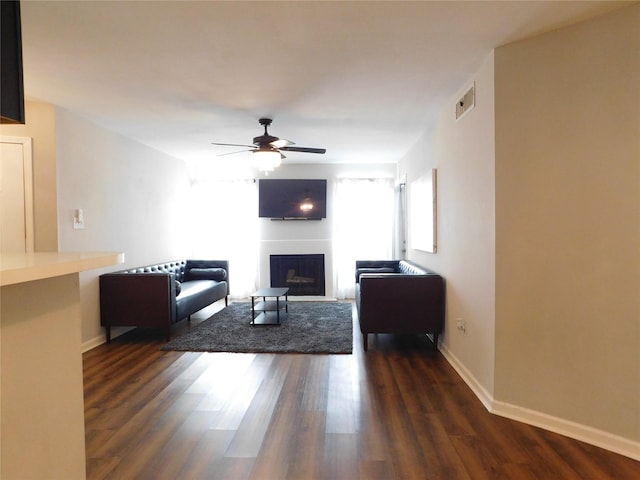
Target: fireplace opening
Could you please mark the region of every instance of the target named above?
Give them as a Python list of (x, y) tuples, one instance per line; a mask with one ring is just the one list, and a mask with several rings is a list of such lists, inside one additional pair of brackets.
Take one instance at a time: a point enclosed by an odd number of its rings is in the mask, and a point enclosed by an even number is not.
[(324, 254), (298, 254), (296, 255), (270, 255), (270, 279), (272, 288), (289, 287), (289, 296), (325, 296), (325, 290)]

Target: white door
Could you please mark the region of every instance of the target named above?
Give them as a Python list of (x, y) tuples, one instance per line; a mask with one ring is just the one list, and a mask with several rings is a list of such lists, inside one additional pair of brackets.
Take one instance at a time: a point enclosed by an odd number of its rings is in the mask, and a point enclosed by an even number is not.
[(33, 252), (33, 201), (32, 178), (32, 158), (31, 139), (23, 137), (0, 137), (0, 254)]

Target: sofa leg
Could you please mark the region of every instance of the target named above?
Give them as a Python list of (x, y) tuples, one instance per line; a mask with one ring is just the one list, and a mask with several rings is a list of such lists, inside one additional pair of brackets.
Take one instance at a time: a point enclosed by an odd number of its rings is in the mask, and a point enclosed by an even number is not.
[(229, 306), (228, 305), (228, 296), (225, 296), (225, 307)]
[(367, 333), (363, 333), (363, 343), (364, 351), (367, 351), (368, 349), (368, 335)]
[(106, 332), (106, 341), (108, 344), (111, 340), (111, 328), (110, 326), (106, 326), (105, 328)]
[(439, 335), (438, 333), (434, 333), (433, 335), (433, 339), (434, 349), (436, 352), (438, 349), (438, 341)]

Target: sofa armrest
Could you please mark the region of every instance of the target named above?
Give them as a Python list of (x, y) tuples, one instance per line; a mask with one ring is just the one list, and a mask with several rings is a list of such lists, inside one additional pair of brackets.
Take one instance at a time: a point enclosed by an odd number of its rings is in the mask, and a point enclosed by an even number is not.
[(367, 268), (372, 267), (370, 268), (388, 267), (397, 268), (398, 264), (399, 264), (400, 260), (356, 260), (356, 268)]
[(356, 283), (359, 283), (360, 275), (364, 273), (393, 273), (398, 271), (399, 260), (356, 260), (355, 271), (355, 279)]
[(174, 275), (167, 273), (108, 273), (100, 276), (100, 306), (101, 326), (144, 326), (153, 327), (170, 325), (174, 321), (175, 303), (175, 280)]
[(419, 275), (389, 274), (375, 274), (365, 273), (360, 276), (360, 284), (358, 290), (359, 320), (362, 333), (441, 333), (444, 322), (444, 281), (441, 276), (434, 274)]

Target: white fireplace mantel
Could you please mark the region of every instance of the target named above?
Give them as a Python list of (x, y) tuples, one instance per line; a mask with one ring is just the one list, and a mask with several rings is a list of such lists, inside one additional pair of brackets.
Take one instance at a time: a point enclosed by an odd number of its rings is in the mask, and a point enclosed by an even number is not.
[(335, 298), (335, 285), (333, 267), (333, 243), (332, 239), (299, 239), (293, 240), (281, 239), (279, 240), (262, 240), (260, 243), (260, 257), (259, 261), (260, 269), (259, 275), (261, 287), (265, 287), (270, 285), (270, 255), (317, 254), (323, 254), (325, 259), (325, 298)]

